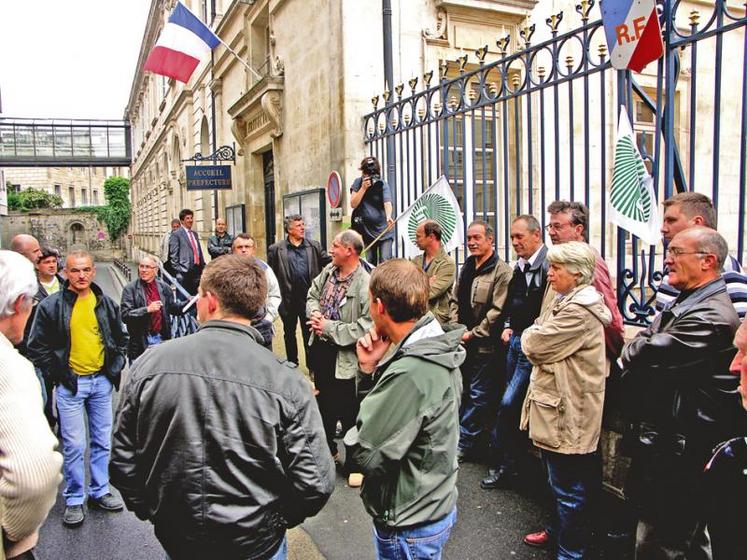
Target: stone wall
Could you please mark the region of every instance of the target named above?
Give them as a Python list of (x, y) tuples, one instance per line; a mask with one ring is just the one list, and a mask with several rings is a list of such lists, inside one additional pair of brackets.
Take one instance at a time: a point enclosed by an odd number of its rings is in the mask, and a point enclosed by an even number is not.
[(10, 212), (8, 216), (0, 217), (1, 246), (7, 249), (13, 236), (23, 233), (30, 234), (37, 238), (42, 246), (48, 246), (58, 249), (64, 255), (75, 248), (89, 250), (96, 260), (109, 261), (115, 258), (123, 258), (125, 253), (120, 241), (111, 244), (105, 225), (92, 214), (65, 209), (47, 209), (28, 212)]

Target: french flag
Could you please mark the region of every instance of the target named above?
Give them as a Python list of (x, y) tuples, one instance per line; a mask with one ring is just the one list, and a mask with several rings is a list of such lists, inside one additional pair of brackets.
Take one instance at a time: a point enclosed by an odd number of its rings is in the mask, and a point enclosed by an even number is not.
[(144, 69), (182, 82), (187, 83), (203, 56), (221, 43), (220, 39), (186, 7), (181, 2), (177, 2), (176, 6), (155, 45), (145, 62)]

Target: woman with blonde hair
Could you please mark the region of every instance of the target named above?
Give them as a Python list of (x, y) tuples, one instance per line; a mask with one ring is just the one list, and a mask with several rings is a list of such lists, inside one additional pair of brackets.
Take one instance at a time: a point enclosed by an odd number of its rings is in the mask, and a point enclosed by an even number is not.
[(556, 519), (550, 528), (526, 536), (524, 542), (532, 546), (545, 546), (552, 540), (557, 542), (557, 559), (584, 558), (591, 539), (589, 504), (601, 482), (601, 462), (598, 457), (597, 448), (600, 435), (605, 389), (605, 350), (604, 327), (611, 322), (611, 315), (599, 293), (591, 285), (596, 257), (587, 243), (569, 242), (551, 247), (546, 255), (549, 262), (548, 281), (555, 293), (554, 299), (546, 304), (535, 324), (524, 331), (521, 339), (522, 349), (533, 366), (529, 387), (522, 411), (521, 428), (529, 430), (529, 437), (540, 450), (550, 486), (556, 499)]

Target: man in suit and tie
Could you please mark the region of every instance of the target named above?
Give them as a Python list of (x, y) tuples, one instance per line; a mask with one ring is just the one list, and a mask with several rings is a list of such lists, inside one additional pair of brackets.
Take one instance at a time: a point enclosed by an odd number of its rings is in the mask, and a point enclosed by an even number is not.
[(177, 280), (190, 294), (196, 294), (205, 261), (197, 232), (192, 231), (194, 213), (189, 209), (184, 209), (179, 212), (180, 228), (172, 232), (169, 242), (169, 264), (174, 273)]
[[(305, 352), (307, 351), (310, 334), (305, 310), (307, 295), (312, 281), (331, 260), (325, 251), (317, 241), (305, 238), (305, 225), (303, 217), (299, 214), (293, 214), (284, 218), (284, 228), (288, 237), (268, 247), (268, 263), (277, 277), (282, 297), (279, 313), (283, 322), (284, 337), (287, 359), (298, 364), (298, 351), (296, 339), (296, 323), (300, 322)], [(307, 368), (309, 366), (307, 353)]]

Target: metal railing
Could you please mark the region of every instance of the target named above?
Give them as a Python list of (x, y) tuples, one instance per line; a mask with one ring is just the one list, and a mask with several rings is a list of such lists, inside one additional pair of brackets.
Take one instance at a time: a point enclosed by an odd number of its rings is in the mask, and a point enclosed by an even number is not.
[[(663, 249), (641, 245), (638, 239), (607, 223), (607, 204), (619, 107), (627, 108), (661, 202), (675, 191), (697, 190), (711, 196), (719, 211), (719, 227), (741, 263), (744, 247), (747, 115), (747, 17), (742, 6), (738, 15), (722, 0), (702, 10), (713, 10), (702, 27), (697, 11), (686, 13), (679, 0), (665, 1), (662, 11), (666, 54), (638, 84), (629, 71), (616, 71), (610, 66), (602, 21), (589, 21), (594, 0), (582, 0), (576, 8), (581, 25), (567, 33), (559, 33), (563, 12), (546, 19), (550, 39), (533, 45), (534, 24), (521, 28), (519, 35), (498, 38), (499, 59), (487, 63), (488, 46), (440, 66), (440, 76), (432, 86), (433, 71), (408, 81), (409, 94), (401, 83), (390, 92), (372, 99), (374, 110), (363, 117), (364, 139), (370, 154), (378, 157), (391, 187), (396, 211), (403, 212), (439, 175), (446, 174), (460, 204), (464, 229), (472, 219), (483, 219), (495, 227), (495, 247), (506, 261), (510, 259), (510, 222), (519, 213), (533, 213), (546, 226), (546, 206), (556, 198), (583, 201), (590, 209), (590, 241), (610, 262), (611, 273), (616, 277), (621, 312), (628, 324), (645, 325), (654, 314), (653, 304), (662, 275)], [(724, 50), (728, 44), (733, 72), (728, 89), (723, 78)], [(518, 41), (518, 49), (510, 54), (508, 46)]]
[(114, 266), (118, 269), (127, 280), (128, 282), (132, 280), (132, 271), (130, 267), (123, 261), (119, 259), (115, 258), (113, 261)]

